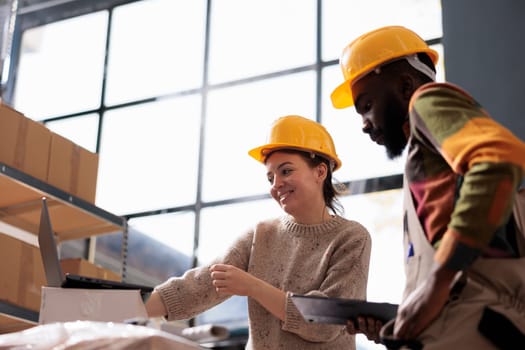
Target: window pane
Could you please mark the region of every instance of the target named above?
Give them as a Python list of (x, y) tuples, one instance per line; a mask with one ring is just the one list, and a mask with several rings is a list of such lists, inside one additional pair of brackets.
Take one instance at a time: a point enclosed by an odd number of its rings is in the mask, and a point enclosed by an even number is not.
[[(193, 212), (180, 212), (133, 218), (128, 221), (128, 234), (126, 274), (126, 281), (129, 282), (154, 286), (173, 276), (180, 276), (191, 267), (192, 262), (194, 235), (194, 222), (195, 216)], [(95, 263), (120, 274), (122, 267), (122, 233), (103, 235), (92, 238), (96, 240), (96, 248)], [(68, 256), (81, 256), (84, 251), (67, 244)], [(75, 241), (78, 247), (83, 247), (78, 244), (84, 241)]]
[(368, 299), (374, 301), (400, 303), (405, 281), (403, 253), (403, 240), (402, 208), (403, 194), (402, 190), (391, 190), (360, 195), (352, 195), (339, 198), (345, 209), (345, 217), (359, 222), (367, 228), (372, 238), (372, 248), (367, 293)]
[[(92, 240), (95, 240), (95, 256), (94, 263), (112, 271), (122, 277), (122, 240), (123, 236), (122, 231), (118, 233), (108, 234), (91, 237)], [(124, 279), (128, 282), (134, 282), (141, 283), (145, 281), (135, 276)]]
[(442, 37), (441, 0), (377, 0), (359, 1), (337, 0), (323, 0), (322, 15), (323, 31), (322, 35), (323, 45), (322, 56), (325, 61), (339, 58), (343, 48), (355, 38), (365, 32), (387, 25), (401, 25), (415, 31), (426, 40)]
[(288, 114), (297, 114), (314, 119), (315, 103), (315, 76), (313, 72), (306, 72), (226, 89), (215, 90), (210, 93), (208, 100), (209, 104), (206, 128), (206, 139), (203, 170), (203, 200), (209, 201), (253, 194), (267, 193), (269, 189), (264, 166), (248, 156), (248, 151), (266, 142), (268, 133), (272, 122), (279, 117)]
[(214, 324), (221, 325), (231, 329), (248, 328), (248, 323), (247, 298), (244, 296), (232, 296), (232, 297), (210, 309), (196, 316), (196, 325)]
[[(194, 223), (195, 217), (194, 212), (177, 212), (143, 217), (133, 218), (128, 221), (129, 226), (134, 229), (171, 248), (184, 255), (189, 259), (191, 258), (194, 246)], [(191, 264), (187, 260), (182, 266), (181, 273), (189, 268)]]
[[(345, 216), (349, 219), (357, 221), (367, 228), (372, 238), (372, 247), (367, 288), (367, 299), (371, 301), (396, 303), (400, 303), (405, 281), (403, 254), (402, 202), (403, 198), (401, 189), (381, 192), (347, 196), (340, 198), (345, 210)], [(357, 334), (356, 339), (357, 349), (378, 350), (384, 349), (383, 345), (371, 342), (362, 334)]]
[(14, 96), (14, 107), (30, 118), (39, 120), (49, 116), (68, 114), (99, 107), (101, 94), (107, 25), (107, 12), (103, 11), (66, 20), (27, 30), (23, 33), (20, 61), (17, 73), (17, 84)]
[[(402, 189), (387, 191), (357, 195), (345, 196), (340, 198), (341, 202), (345, 208), (345, 217), (359, 222), (367, 228), (372, 238), (372, 247), (367, 290), (367, 300), (381, 302), (400, 303), (405, 282), (403, 251), (402, 203), (403, 197)], [(357, 334), (356, 339), (357, 349), (378, 350), (384, 349), (384, 345), (372, 343), (362, 334)]]
[(202, 81), (205, 17), (205, 0), (196, 1), (151, 0), (137, 2), (116, 8), (113, 16), (108, 65), (106, 104), (114, 104), (168, 93), (176, 91), (199, 87)]
[(193, 212), (182, 212), (178, 213), (172, 213), (129, 219), (129, 227), (133, 230), (142, 235), (145, 239), (133, 241), (134, 236), (130, 233), (130, 243), (128, 251), (128, 258), (129, 266), (155, 278), (157, 284), (173, 276), (180, 276), (191, 267), (192, 263), (194, 236), (194, 224), (195, 216)]
[(58, 120), (46, 123), (46, 125), (50, 130), (67, 138), (75, 143), (92, 152), (96, 153), (96, 146), (98, 127), (98, 114), (90, 114), (88, 115)]
[(436, 81), (440, 82), (444, 82), (446, 79), (446, 75), (444, 59), (444, 48), (442, 44), (437, 44), (439, 45), (435, 45), (431, 46), (431, 48), (438, 52), (439, 58), (439, 60), (436, 67)]
[[(194, 229), (194, 212), (165, 214), (129, 219), (126, 270), (126, 281), (153, 286), (157, 285), (173, 276), (180, 276), (191, 267)], [(122, 266), (122, 233), (96, 236), (96, 249), (95, 262), (120, 274)]]
[(215, 257), (220, 256), (227, 250), (236, 239), (248, 229), (252, 228), (256, 223), (264, 219), (272, 217), (276, 217), (284, 214), (278, 203), (271, 199), (265, 199), (256, 201), (204, 208), (201, 213), (201, 218), (200, 227), (201, 231), (199, 239), (198, 260), (200, 265), (204, 265), (210, 263)]
[(97, 205), (118, 214), (132, 213), (188, 204), (195, 200), (197, 174), (200, 116), (200, 96), (187, 96), (180, 98), (166, 100), (110, 111), (105, 114), (102, 132), (99, 166), (99, 179), (97, 189)]
[(356, 113), (354, 108), (336, 109), (332, 106), (329, 95), (332, 91), (342, 80), (342, 75), (339, 66), (335, 65), (324, 69), (323, 74), (323, 123), (331, 134), (333, 138), (337, 152), (343, 164), (339, 170), (334, 173), (334, 177), (341, 182), (351, 180), (402, 173), (404, 156), (394, 160), (387, 159), (385, 148), (372, 142), (367, 135), (362, 132), (362, 125), (361, 116)]
[(212, 2), (211, 21), (210, 62), (209, 76), (210, 82), (214, 83), (237, 79), (314, 63), (315, 59), (316, 1), (312, 0), (270, 0), (264, 1), (222, 0)]

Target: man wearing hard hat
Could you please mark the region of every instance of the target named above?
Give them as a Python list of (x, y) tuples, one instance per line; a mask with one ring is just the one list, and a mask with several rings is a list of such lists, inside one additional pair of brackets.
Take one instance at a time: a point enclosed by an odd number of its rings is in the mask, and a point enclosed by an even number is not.
[(370, 136), (371, 140), (385, 147), (389, 158), (399, 157), (408, 144), (408, 150), (404, 175), (404, 235), (406, 286), (396, 319), (383, 325), (379, 333), (377, 323), (362, 317), (360, 326), (348, 325), (348, 332), (361, 332), (375, 340), (379, 334), (383, 343), (390, 348), (455, 349), (525, 348), (525, 249), (522, 235), (511, 220), (512, 205), (525, 171), (525, 144), (508, 130), (491, 118), (475, 100), (460, 88), (451, 84), (435, 82), (435, 67), (439, 56), (415, 33), (401, 26), (387, 26), (364, 34), (345, 47), (339, 60), (345, 81), (332, 92), (331, 99), (335, 108), (354, 107), (362, 117), (362, 131)]

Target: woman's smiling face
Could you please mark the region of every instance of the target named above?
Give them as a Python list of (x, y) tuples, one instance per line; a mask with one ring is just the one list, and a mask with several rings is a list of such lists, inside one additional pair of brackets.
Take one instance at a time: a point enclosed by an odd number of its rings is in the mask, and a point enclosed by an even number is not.
[(285, 212), (293, 216), (301, 222), (310, 215), (310, 210), (318, 210), (319, 206), (324, 207), (324, 202), (322, 189), (324, 180), (326, 177), (326, 165), (323, 163), (318, 166), (312, 168), (300, 154), (283, 151), (274, 151), (266, 160), (267, 177), (271, 186), (270, 191), (271, 196), (278, 202)]

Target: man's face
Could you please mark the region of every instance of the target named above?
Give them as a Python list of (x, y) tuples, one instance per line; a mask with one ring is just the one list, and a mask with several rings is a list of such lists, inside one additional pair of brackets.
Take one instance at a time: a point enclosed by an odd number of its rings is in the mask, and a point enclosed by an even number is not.
[(408, 102), (403, 98), (402, 91), (402, 83), (397, 83), (395, 78), (388, 77), (383, 73), (377, 74), (373, 72), (358, 80), (352, 87), (352, 93), (355, 98), (355, 107), (357, 112), (362, 116), (363, 126), (362, 131), (369, 135), (372, 141), (385, 146), (389, 158), (392, 159), (401, 155), (407, 143), (407, 139), (403, 131), (403, 125), (407, 119), (408, 113)]

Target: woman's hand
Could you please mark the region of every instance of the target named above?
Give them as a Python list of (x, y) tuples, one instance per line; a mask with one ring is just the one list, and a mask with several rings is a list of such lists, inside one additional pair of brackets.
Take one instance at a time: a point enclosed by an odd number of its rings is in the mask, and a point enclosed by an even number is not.
[(225, 264), (213, 264), (210, 268), (211, 275), (213, 282), (212, 282), (217, 292), (231, 295), (252, 296), (253, 292), (253, 288), (256, 284), (257, 279), (250, 274), (234, 266)]
[(279, 289), (241, 269), (231, 265), (223, 264), (215, 264), (210, 267), (210, 271), (213, 285), (218, 293), (223, 293), (233, 295), (247, 296), (252, 298), (274, 315), (281, 320), (285, 320), (285, 313), (286, 293)]
[(148, 299), (145, 304), (146, 312), (147, 310), (148, 317), (163, 317), (167, 315), (168, 313), (166, 308), (164, 304), (161, 299), (160, 295), (157, 291), (153, 291), (149, 298)]

